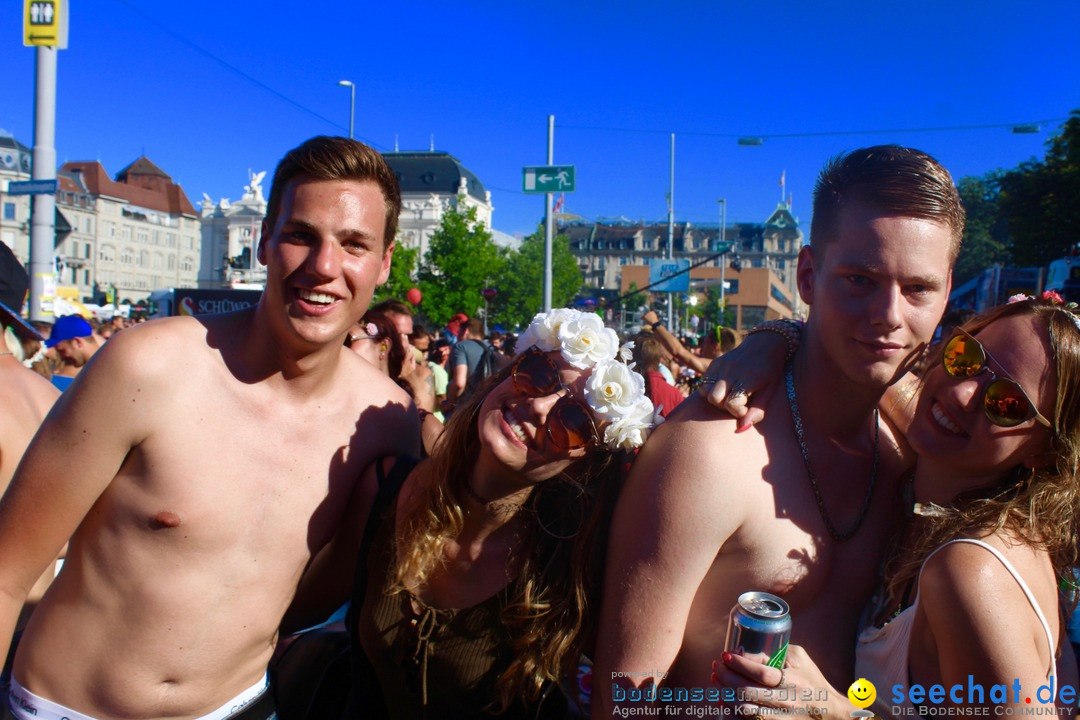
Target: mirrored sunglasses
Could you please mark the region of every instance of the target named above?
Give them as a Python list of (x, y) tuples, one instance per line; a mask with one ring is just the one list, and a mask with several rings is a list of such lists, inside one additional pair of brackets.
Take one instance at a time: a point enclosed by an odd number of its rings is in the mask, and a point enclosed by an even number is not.
[(1052, 428), (1050, 421), (1038, 412), (1030, 398), (1020, 385), (1005, 373), (1003, 368), (1000, 376), (988, 367), (988, 361), (992, 361), (1001, 368), (978, 340), (960, 328), (959, 333), (951, 338), (945, 346), (942, 358), (944, 369), (950, 376), (958, 378), (970, 378), (985, 372), (990, 373), (990, 381), (983, 386), (983, 405), (985, 413), (990, 422), (1001, 427), (1014, 427), (1033, 419), (1048, 428)]
[(577, 399), (562, 381), (558, 367), (547, 354), (534, 346), (518, 357), (512, 368), (511, 375), (512, 385), (519, 394), (529, 397), (543, 397), (561, 391), (566, 391), (548, 412), (544, 426), (548, 437), (554, 446), (566, 450), (573, 450), (589, 446), (598, 440), (599, 435), (590, 410), (581, 400)]

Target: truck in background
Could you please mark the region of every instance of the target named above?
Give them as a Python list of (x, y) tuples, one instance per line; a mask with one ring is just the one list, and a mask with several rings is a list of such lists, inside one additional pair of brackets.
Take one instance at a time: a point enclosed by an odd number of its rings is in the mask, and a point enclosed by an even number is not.
[(1067, 302), (1080, 302), (1080, 257), (1074, 256), (1069, 256), (1053, 261), (1047, 268), (1046, 280), (1044, 290), (1055, 291)]
[(980, 313), (1007, 301), (1009, 297), (1017, 294), (1038, 295), (1045, 291), (1054, 290), (1067, 302), (1072, 301), (1080, 302), (1080, 256), (1070, 255), (1053, 261), (1046, 267), (1013, 268), (996, 265), (989, 267), (963, 285), (954, 289), (950, 294), (948, 307), (949, 311), (964, 314)]
[(228, 312), (252, 307), (257, 304), (262, 291), (258, 289), (208, 288), (169, 288), (152, 292), (149, 298), (152, 307), (157, 309), (150, 317), (157, 317), (181, 315), (190, 316)]

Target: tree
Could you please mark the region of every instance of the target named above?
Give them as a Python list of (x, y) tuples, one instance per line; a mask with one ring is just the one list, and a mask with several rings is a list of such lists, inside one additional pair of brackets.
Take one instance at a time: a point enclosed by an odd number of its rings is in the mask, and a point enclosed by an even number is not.
[(1010, 242), (1007, 225), (1000, 211), (999, 195), (1000, 171), (996, 171), (981, 177), (964, 177), (958, 184), (958, 191), (967, 215), (961, 249), (954, 269), (953, 286), (958, 287), (979, 274), (982, 270), (995, 264), (1009, 265), (1011, 261)]
[(408, 290), (417, 285), (413, 277), (419, 252), (419, 247), (406, 248), (398, 244), (394, 251), (390, 273), (386, 282), (377, 288), (374, 295), (373, 303), (386, 299), (392, 298), (404, 300)]
[(418, 284), (423, 294), (422, 309), (427, 318), (439, 326), (447, 323), (455, 313), (462, 312), (471, 316), (485, 304), (481, 291), (501, 276), (505, 262), (489, 231), (477, 218), (476, 208), (466, 205), (460, 196), (456, 207), (449, 207), (444, 213), (439, 227), (431, 238), (428, 250), (422, 261), (418, 275)]
[[(522, 240), (521, 246), (508, 254), (505, 271), (494, 285), (500, 291), (493, 304), (493, 319), (510, 326), (525, 326), (543, 307), (544, 240), (544, 232), (542, 228)], [(562, 307), (568, 305), (580, 291), (582, 286), (582, 276), (576, 260), (569, 247), (569, 237), (557, 234), (552, 241), (552, 307)]]
[(1074, 110), (1060, 131), (1048, 141), (1048, 150), (1044, 161), (1028, 161), (1001, 177), (1000, 207), (1014, 241), (1012, 251), (1014, 262), (1021, 266), (1042, 266), (1067, 253), (1080, 236), (1080, 110)]

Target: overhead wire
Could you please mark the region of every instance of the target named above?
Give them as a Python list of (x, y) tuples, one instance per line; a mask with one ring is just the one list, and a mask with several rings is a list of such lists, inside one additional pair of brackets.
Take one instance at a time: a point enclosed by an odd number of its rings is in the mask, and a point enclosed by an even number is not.
[(712, 137), (735, 139), (744, 138), (759, 138), (763, 139), (813, 137), (910, 133), (1013, 128), (1025, 126), (1039, 126), (1066, 121), (1069, 117), (1060, 117), (1041, 120), (991, 124), (895, 129), (863, 130), (846, 130), (811, 132), (777, 133), (759, 133), (753, 132), (737, 133), (721, 133), (701, 131), (675, 130), (662, 130), (643, 128), (628, 128), (596, 126), (555, 124), (557, 129), (653, 134)]
[[(349, 132), (348, 128), (293, 99), (262, 81), (180, 34), (170, 27), (127, 0), (115, 0), (158, 28), (177, 41), (230, 71), (243, 79), (282, 101), (344, 132)], [(381, 150), (388, 149), (365, 138), (364, 142), (371, 146)]]

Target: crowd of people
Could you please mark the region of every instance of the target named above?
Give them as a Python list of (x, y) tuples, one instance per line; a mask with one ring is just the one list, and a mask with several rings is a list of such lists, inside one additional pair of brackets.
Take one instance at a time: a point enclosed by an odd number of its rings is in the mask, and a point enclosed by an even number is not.
[[(401, 201), (397, 180), (378, 152), (352, 139), (315, 137), (287, 153), (275, 171), (258, 254), (268, 278), (258, 306), (228, 315), (168, 318), (127, 328), (66, 318), (39, 330), (20, 318), (26, 280), (0, 288), (7, 349), (0, 359), (0, 657), (7, 656), (3, 718), (262, 720), (300, 718), (554, 718), (728, 712), (852, 717), (847, 687), (860, 676), (878, 687), (876, 714), (930, 714), (924, 697), (895, 688), (945, 687), (942, 704), (1024, 706), (1023, 696), (994, 699), (990, 687), (1047, 687), (1062, 712), (1076, 709), (1077, 667), (1064, 622), (1076, 603), (1080, 484), (1080, 312), (1057, 296), (1022, 297), (948, 331), (941, 328), (965, 213), (948, 171), (921, 151), (891, 145), (861, 149), (828, 162), (816, 186), (810, 244), (798, 256), (798, 288), (810, 310), (805, 322), (769, 321), (746, 335), (715, 327), (698, 342), (676, 336), (653, 310), (643, 314), (641, 332), (622, 339), (595, 313), (566, 308), (539, 313), (519, 335), (494, 333), (463, 313), (432, 330), (406, 301), (370, 301), (390, 271)], [(794, 626), (784, 663), (724, 647), (729, 610), (748, 589), (784, 597)], [(976, 684), (988, 690), (976, 700), (946, 690)], [(316, 681), (287, 682), (299, 666)], [(72, 376), (62, 389), (40, 375)], [(52, 351), (57, 367), (39, 367)]]

